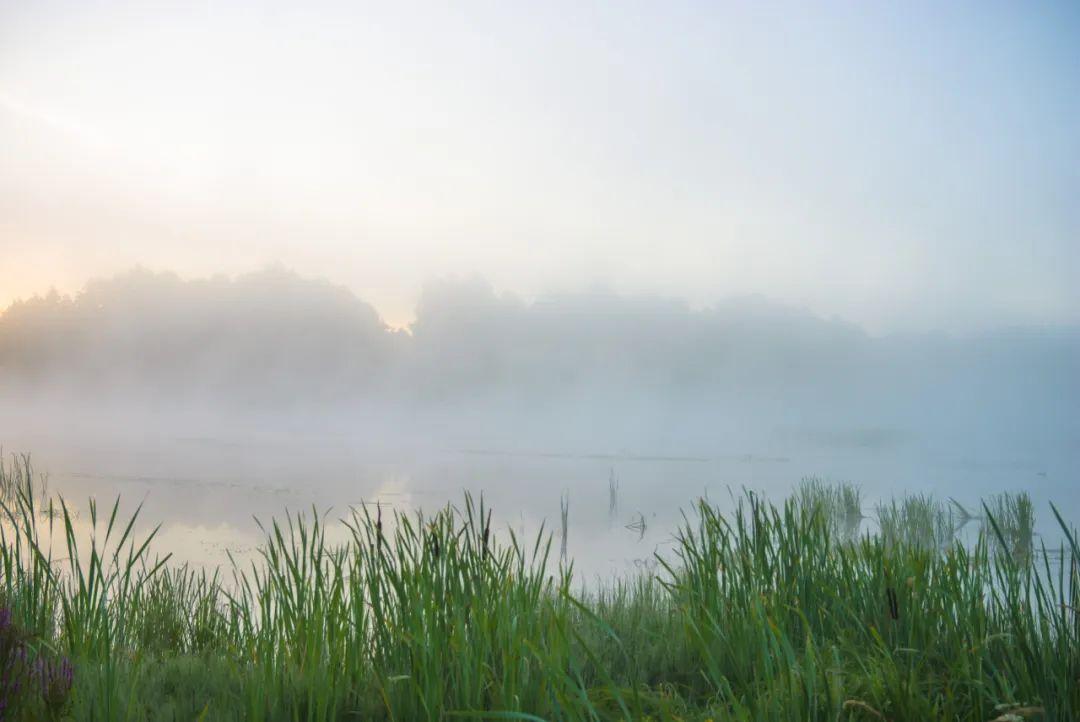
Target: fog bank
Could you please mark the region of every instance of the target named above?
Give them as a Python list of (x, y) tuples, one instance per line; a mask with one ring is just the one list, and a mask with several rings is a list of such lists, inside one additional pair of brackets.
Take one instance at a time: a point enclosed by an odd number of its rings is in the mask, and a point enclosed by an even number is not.
[(678, 299), (593, 293), (525, 300), (475, 278), (433, 281), (425, 287), (409, 330), (393, 330), (383, 323), (375, 308), (346, 289), (277, 268), (246, 275), (187, 281), (174, 275), (139, 270), (89, 284), (74, 298), (53, 294), (16, 303), (0, 315), (0, 424), (25, 428), (41, 424), (145, 433), (253, 433), (260, 429), (314, 435), (345, 434), (368, 439), (422, 437), (431, 442), (523, 449), (618, 449), (696, 453), (724, 448), (782, 448), (797, 443), (870, 449), (917, 443), (929, 448), (1036, 455), (1079, 445), (1080, 335), (1077, 329), (1014, 328), (964, 337), (934, 334), (874, 337), (854, 325), (755, 298), (737, 298), (697, 311)]

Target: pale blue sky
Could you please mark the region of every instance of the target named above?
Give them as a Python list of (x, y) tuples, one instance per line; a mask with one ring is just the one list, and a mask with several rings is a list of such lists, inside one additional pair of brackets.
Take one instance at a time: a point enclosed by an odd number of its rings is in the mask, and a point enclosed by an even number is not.
[(442, 3), (226, 3), (0, 2), (0, 304), (53, 286), (74, 291), (88, 278), (142, 264), (191, 276), (247, 271), (273, 261), (348, 285), (395, 323), (407, 322), (423, 281), (435, 275), (480, 273), (500, 288), (528, 295), (596, 286), (685, 297), (698, 306), (735, 294), (757, 293), (884, 331), (941, 328), (960, 331), (1004, 324), (1080, 323), (1080, 9), (1076, 3), (764, 3), (646, 2)]

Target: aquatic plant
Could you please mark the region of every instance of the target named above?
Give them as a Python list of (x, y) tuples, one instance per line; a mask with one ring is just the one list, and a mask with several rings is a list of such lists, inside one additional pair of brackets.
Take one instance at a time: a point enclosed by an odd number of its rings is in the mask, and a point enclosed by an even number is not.
[(990, 518), (994, 533), (990, 536), (996, 544), (995, 548), (998, 553), (1012, 556), (1019, 565), (1026, 566), (1030, 564), (1034, 550), (1035, 520), (1034, 508), (1029, 495), (1025, 492), (1013, 494), (1007, 492), (992, 496), (984, 504), (985, 513)]
[(953, 509), (926, 494), (915, 494), (877, 504), (876, 512), (881, 534), (887, 544), (939, 550), (943, 550), (953, 544), (959, 524)]
[(862, 512), (862, 497), (860, 488), (848, 482), (830, 483), (819, 477), (804, 477), (796, 489), (795, 500), (805, 514), (818, 514), (824, 519), (833, 535), (837, 540), (851, 540), (857, 535), (861, 522), (865, 517)]
[[(728, 510), (702, 501), (687, 512), (670, 551), (635, 577), (575, 592), (572, 563), (551, 560), (552, 535), (542, 529), (531, 540), (494, 526), (491, 508), (470, 496), (429, 516), (360, 505), (337, 520), (314, 509), (266, 521), (258, 560), (232, 563), (220, 574), (197, 571), (153, 556), (154, 529), (143, 531), (137, 510), (126, 516), (118, 504), (89, 508), (90, 539), (76, 535), (69, 505), (58, 497), (57, 535), (45, 534), (34, 496), (19, 492), (0, 525), (0, 594), (7, 611), (0, 618), (0, 657), (13, 648), (21, 671), (0, 681), (6, 697), (38, 717), (109, 720), (444, 720), (454, 718), (577, 720), (986, 720), (1018, 710), (1040, 710), (1048, 720), (1080, 718), (1080, 557), (1074, 532), (1056, 513), (1061, 540), (1055, 555), (1033, 545), (1029, 564), (1017, 554), (1000, 554), (987, 533), (970, 545), (925, 543), (925, 534), (938, 534), (939, 510), (927, 497), (888, 503), (881, 532), (845, 539), (819, 502), (849, 513), (858, 495), (830, 491), (821, 483), (812, 505), (797, 495), (779, 506), (747, 492)], [(909, 518), (920, 526), (907, 538), (896, 526)], [(341, 523), (342, 543), (330, 543), (327, 528)], [(561, 527), (567, 527), (569, 498), (561, 497)]]

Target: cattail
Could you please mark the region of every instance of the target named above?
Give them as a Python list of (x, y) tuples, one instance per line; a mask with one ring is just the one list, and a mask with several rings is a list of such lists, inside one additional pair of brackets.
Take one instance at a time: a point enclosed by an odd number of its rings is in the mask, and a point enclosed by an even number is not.
[(483, 554), (485, 559), (488, 557), (488, 546), (490, 531), (491, 511), (489, 510), (485, 525), (483, 532), (482, 542), (483, 544)]
[(887, 602), (888, 601), (890, 615), (893, 620), (899, 620), (898, 604), (896, 592), (891, 586), (886, 589)]
[(377, 547), (381, 552), (381, 548), (383, 536), (383, 531), (381, 507), (381, 502), (377, 502), (377, 518), (376, 522), (377, 542)]

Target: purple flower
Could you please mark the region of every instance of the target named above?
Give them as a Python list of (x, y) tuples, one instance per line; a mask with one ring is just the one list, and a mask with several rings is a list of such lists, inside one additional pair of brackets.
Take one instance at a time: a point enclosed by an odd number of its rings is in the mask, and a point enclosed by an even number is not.
[(10, 608), (0, 608), (0, 718), (3, 718), (7, 711), (15, 708), (16, 699), (22, 689), (22, 681), (25, 674), (26, 648), (20, 632), (12, 623), (12, 616)]
[(38, 679), (42, 698), (46, 705), (54, 714), (60, 712), (66, 707), (73, 683), (73, 667), (67, 657), (63, 657), (59, 661), (42, 657), (39, 657), (35, 664), (35, 675)]
[(1, 607), (0, 612), (0, 721), (19, 712), (24, 694), (38, 695), (53, 718), (58, 716), (67, 708), (73, 683), (74, 669), (67, 657), (54, 658), (42, 652), (35, 654), (27, 642), (27, 637), (13, 622), (13, 616), (9, 608)]

